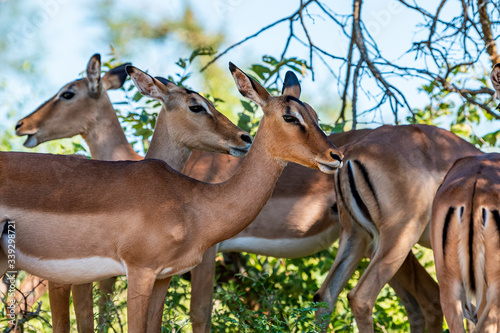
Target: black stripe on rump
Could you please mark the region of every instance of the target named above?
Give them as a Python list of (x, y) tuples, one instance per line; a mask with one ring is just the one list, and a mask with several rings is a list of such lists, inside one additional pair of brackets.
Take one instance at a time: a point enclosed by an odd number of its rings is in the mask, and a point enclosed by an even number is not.
[(496, 224), (497, 230), (500, 235), (500, 214), (498, 210), (493, 210), (491, 211)]
[(452, 216), (455, 210), (455, 207), (450, 207), (446, 215), (443, 228), (442, 241), (443, 253), (443, 257), (444, 257), (446, 249), (446, 243), (447, 241), (449, 224)]
[(370, 180), (369, 174), (367, 170), (363, 164), (357, 160), (352, 161), (355, 163), (360, 170), (363, 176), (365, 181), (368, 185), (371, 192), (375, 200), (376, 205), (380, 208), (377, 196), (371, 181)]
[(474, 227), (473, 223), (474, 207), (474, 198), (476, 189), (477, 181), (477, 177), (476, 180), (474, 184), (473, 190), (471, 198), (471, 211), (469, 229), (469, 267), (470, 287), (472, 292), (476, 292), (476, 287), (474, 271), (473, 249)]
[[(367, 220), (372, 221), (372, 219), (368, 209), (357, 190), (355, 182), (353, 173), (352, 164), (349, 160), (348, 163), (348, 176), (350, 188), (356, 202), (361, 211), (362, 214)], [(360, 164), (358, 161), (356, 164)]]

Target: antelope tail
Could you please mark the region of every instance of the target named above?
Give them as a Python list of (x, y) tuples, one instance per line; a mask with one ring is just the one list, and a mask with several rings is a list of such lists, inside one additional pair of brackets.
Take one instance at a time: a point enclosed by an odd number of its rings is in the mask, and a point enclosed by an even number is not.
[[(461, 225), (459, 239), (459, 253), (460, 263), (463, 285), (465, 291), (464, 314), (466, 318), (475, 322), (477, 319), (477, 311), (486, 300), (485, 296), (487, 287), (485, 260), (485, 230), (490, 218), (491, 214), (486, 208), (479, 206), (475, 193), (476, 188), (474, 185), (471, 202), (460, 209), (460, 221)], [(472, 302), (475, 300), (475, 308)]]

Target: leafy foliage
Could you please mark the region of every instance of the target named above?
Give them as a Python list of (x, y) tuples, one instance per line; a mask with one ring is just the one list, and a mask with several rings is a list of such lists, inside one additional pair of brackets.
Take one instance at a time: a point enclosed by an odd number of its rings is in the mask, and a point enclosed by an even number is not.
[[(443, 84), (436, 80), (422, 86), (420, 91), (428, 96), (430, 102), (422, 108), (413, 109), (413, 116), (407, 118), (408, 122), (442, 126), (446, 123), (449, 123), (449, 129), (454, 133), (466, 140), (482, 148), (491, 147), (500, 147), (500, 129), (498, 129), (498, 121), (489, 113), (475, 104), (470, 102), (466, 99), (461, 99), (448, 90), (444, 89)], [(485, 88), (490, 88), (489, 73), (481, 73), (478, 75), (474, 71), (474, 67), (470, 67), (460, 66), (451, 72), (448, 80), (456, 86), (461, 86), (463, 82), (465, 74), (471, 75), (475, 74), (479, 83)], [(496, 125), (497, 129), (482, 135), (478, 135), (475, 130), (480, 124), (482, 127), (493, 129)], [(475, 103), (494, 104), (492, 98), (488, 99), (477, 97)]]

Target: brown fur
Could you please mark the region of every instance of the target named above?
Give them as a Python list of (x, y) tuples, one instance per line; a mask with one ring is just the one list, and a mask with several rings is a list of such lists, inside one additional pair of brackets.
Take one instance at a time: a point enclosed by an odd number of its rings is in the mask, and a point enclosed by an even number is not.
[[(341, 234), (338, 254), (330, 271), (318, 294), (321, 300), (329, 303), (331, 309), (337, 298), (361, 259), (367, 252), (371, 253), (371, 262), (356, 286), (349, 294), (349, 301), (360, 331), (373, 333), (372, 309), (380, 290), (395, 274), (411, 253), (411, 248), (421, 237), (430, 219), (430, 213), (433, 196), (448, 170), (456, 159), (464, 156), (482, 154), (475, 147), (447, 131), (435, 127), (423, 125), (410, 125), (406, 126), (384, 126), (376, 129), (344, 149), (346, 157), (346, 166), (339, 171), (339, 181), (337, 189), (341, 227)], [(422, 307), (429, 331), (441, 331), (442, 318), (439, 302), (437, 284), (426, 274), (422, 274), (421, 278), (407, 281), (406, 290), (418, 291), (413, 295), (417, 301), (425, 295), (418, 290), (433, 290), (429, 295), (434, 295), (434, 302)], [(366, 220), (356, 208), (360, 199), (372, 220)], [(357, 201), (349, 175), (350, 166), (354, 173), (355, 188), (360, 197)], [(367, 172), (370, 184), (366, 180), (361, 169), (355, 161), (359, 162)]]
[[(330, 165), (333, 172), (343, 156), (331, 143), (314, 120), (314, 112), (310, 107), (290, 104), (284, 96), (272, 97), (260, 88), (256, 92), (251, 86), (261, 87), (256, 81), (250, 86), (250, 79), (234, 65), (231, 69), (240, 90), (244, 95), (250, 93), (263, 108), (265, 116), (262, 121), (253, 146), (241, 169), (230, 181), (216, 185), (210, 185), (187, 178), (165, 166), (163, 162), (152, 161), (108, 163), (90, 160), (84, 161), (68, 176), (81, 179), (76, 173), (86, 174), (84, 182), (99, 185), (103, 175), (109, 175), (111, 181), (104, 189), (106, 195), (93, 188), (84, 189), (89, 197), (84, 200), (94, 202), (103, 215), (97, 216), (91, 213), (71, 214), (62, 213), (45, 215), (35, 210), (25, 209), (29, 212), (23, 215), (15, 207), (4, 206), (2, 216), (12, 215), (20, 229), (21, 238), (27, 239), (38, 230), (33, 224), (53, 230), (54, 234), (41, 233), (36, 246), (20, 240), (18, 251), (29, 254), (31, 245), (36, 247), (38, 256), (45, 257), (45, 253), (61, 259), (79, 258), (95, 254), (123, 260), (127, 267), (129, 332), (144, 332), (147, 328), (148, 308), (156, 310), (156, 303), (148, 306), (154, 288), (166, 292), (164, 287), (154, 286), (159, 272), (166, 268), (172, 268), (170, 275), (175, 274), (200, 262), (203, 251), (210, 246), (239, 232), (254, 219), (271, 194), (275, 183), (285, 164), (283, 160), (289, 160), (317, 168), (321, 165)], [(86, 219), (88, 224), (79, 224), (84, 230), (96, 227), (91, 233), (81, 233), (102, 241), (104, 245), (87, 238), (89, 242), (100, 248), (110, 249), (110, 252), (101, 252), (91, 248), (88, 243), (76, 250), (67, 221), (73, 217)], [(139, 192), (142, 205), (131, 203), (137, 210), (125, 218), (122, 210), (112, 206), (125, 196), (121, 191), (137, 196)], [(288, 105), (304, 118), (306, 131), (302, 132), (298, 127), (283, 120), (283, 105)], [(3, 166), (11, 176), (18, 165), (27, 154), (6, 153), (5, 161), (17, 162)], [(21, 182), (15, 186), (7, 186), (2, 190), (28, 192), (32, 189), (30, 184)], [(49, 178), (62, 174), (43, 168), (36, 170), (40, 178)], [(68, 157), (42, 156), (43, 163), (57, 163)], [(130, 181), (128, 189), (121, 186), (113, 187), (119, 175)], [(74, 193), (67, 184), (62, 184), (62, 188), (52, 191)], [(156, 328), (158, 319), (150, 313), (151, 326)], [(102, 202), (102, 194), (107, 198), (114, 198), (113, 202)], [(59, 196), (64, 201), (63, 208), (72, 201)], [(48, 206), (55, 208), (55, 204), (44, 198)], [(56, 254), (50, 247), (57, 247), (62, 251)], [(8, 193), (0, 190), (0, 197), (7, 197)], [(41, 185), (47, 188), (52, 186), (48, 183)], [(141, 191), (131, 193), (130, 188)], [(99, 166), (98, 174), (94, 173)]]
[[(452, 332), (465, 332), (462, 321), (466, 316), (472, 319), (471, 297), (476, 298), (477, 322), (474, 332), (498, 332), (500, 328), (500, 230), (493, 214), (500, 209), (500, 154), (485, 154), (487, 155), (462, 158), (455, 163), (448, 173), (434, 200), (433, 207), (433, 217), (431, 225), (431, 237), (435, 260), (437, 276), (441, 287), (441, 302), (447, 322)], [(446, 234), (444, 229), (445, 217), (451, 206), (455, 209), (449, 219)], [(472, 243), (472, 258), (469, 251)], [(446, 237), (446, 244), (443, 244), (443, 237)], [(484, 221), (483, 209), (486, 213)]]
[[(88, 72), (88, 78), (71, 82), (64, 86), (50, 101), (45, 103), (33, 113), (19, 121), (16, 127), (18, 135), (31, 134), (37, 138), (38, 143), (59, 138), (82, 134), (88, 143), (94, 158), (105, 160), (115, 160), (124, 159), (137, 160), (142, 158), (133, 151), (126, 139), (105, 90), (120, 88), (127, 73), (120, 73), (115, 69), (102, 76), (103, 84), (93, 84), (101, 89), (100, 93), (89, 93), (91, 76)], [(155, 84), (141, 90), (146, 94), (151, 94), (153, 89), (161, 90), (160, 95), (154, 96), (169, 105), (163, 108), (158, 118), (154, 137), (149, 152), (150, 157), (162, 158), (174, 168), (181, 169), (189, 156), (190, 150), (196, 148), (229, 153), (231, 148), (236, 147), (243, 151), (249, 144), (242, 139), (247, 133), (240, 130), (216, 110), (210, 102), (196, 93), (187, 91), (172, 84), (163, 85), (135, 68), (134, 75), (141, 83), (149, 80)], [(49, 289), (54, 290), (51, 302), (55, 332), (66, 332), (69, 328), (69, 313), (66, 306), (70, 287), (51, 283)], [(86, 312), (84, 306), (76, 307), (79, 331), (93, 332), (93, 315), (91, 306)], [(89, 297), (82, 302), (92, 305), (91, 287), (81, 285), (73, 287), (79, 296), (90, 292)], [(187, 107), (200, 104), (210, 108), (210, 114), (193, 114)], [(56, 163), (68, 164), (64, 166), (54, 165), (52, 167), (64, 170), (78, 167), (78, 161), (70, 158), (69, 162), (61, 161)], [(93, 56), (89, 62), (89, 68), (100, 67), (99, 56)], [(60, 95), (69, 90), (76, 95), (70, 100), (61, 100)], [(44, 206), (46, 199), (27, 198), (30, 202)], [(71, 210), (76, 212), (85, 206), (86, 201), (82, 198), (80, 207), (72, 205)], [(192, 134), (189, 141), (182, 140), (186, 132)], [(21, 288), (25, 293), (31, 279), (27, 278), (25, 287)], [(58, 175), (57, 182), (66, 182)], [(51, 211), (50, 203), (43, 209)], [(92, 80), (99, 81), (100, 77), (93, 76)], [(53, 209), (60, 210), (60, 203)], [(86, 207), (91, 211), (97, 207)], [(80, 302), (75, 298), (75, 306)]]

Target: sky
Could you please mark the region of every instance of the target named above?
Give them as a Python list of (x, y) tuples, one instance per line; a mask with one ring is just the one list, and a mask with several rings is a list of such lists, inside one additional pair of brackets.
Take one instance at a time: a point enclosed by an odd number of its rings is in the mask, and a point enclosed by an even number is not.
[[(0, 33), (8, 38), (16, 38), (11, 57), (35, 57), (37, 69), (43, 76), (32, 81), (29, 77), (17, 78), (9, 68), (0, 68), (0, 96), (0, 114), (5, 114), (12, 105), (19, 106), (15, 111), (17, 117), (6, 120), (5, 126), (13, 126), (15, 120), (29, 113), (58, 90), (63, 84), (76, 78), (84, 69), (90, 56), (98, 51), (104, 56), (110, 52), (107, 32), (91, 20), (94, 0), (73, 1), (65, 0), (35, 0), (30, 2), (30, 10), (19, 13), (17, 21), (0, 20)], [(295, 11), (299, 2), (287, 0), (256, 0), (252, 1), (234, 0), (216, 0), (210, 1), (190, 0), (195, 16), (205, 29), (214, 33), (222, 31), (226, 34), (226, 41), (223, 46), (230, 45), (257, 31), (264, 26)], [(423, 34), (416, 26), (421, 18), (394, 0), (364, 1), (363, 10), (363, 21), (386, 58), (409, 64), (415, 61), (414, 57), (403, 54)], [(242, 68), (259, 61), (263, 53), (279, 57), (284, 46), (288, 28), (285, 23), (238, 47), (219, 60), (222, 66), (230, 60)], [(174, 43), (167, 42), (145, 46), (139, 43), (131, 58), (122, 60), (131, 61), (140, 68), (165, 75), (177, 70), (173, 62), (181, 56), (189, 56), (188, 50), (181, 51)], [(333, 77), (319, 61), (315, 58), (316, 76), (313, 82), (311, 75), (301, 78), (303, 94), (312, 100), (307, 100), (310, 105), (332, 103), (332, 108), (338, 108), (339, 81)], [(185, 4), (184, 0), (153, 0), (141, 2), (129, 0), (122, 0), (120, 4), (152, 20), (182, 15)], [(315, 42), (331, 52), (342, 55), (347, 53), (347, 40), (329, 28), (327, 20), (310, 11), (314, 21), (307, 24)], [(407, 93), (408, 101), (412, 107), (423, 107), (429, 100), (417, 89), (423, 82), (415, 79), (401, 79), (393, 82)], [(352, 10), (350, 1), (327, 1), (328, 5), (340, 13), (349, 14)], [(308, 50), (297, 43), (292, 43), (288, 54), (308, 60)], [(374, 101), (362, 94), (358, 102), (358, 109), (362, 111), (373, 106)], [(490, 132), (500, 127), (498, 122), (478, 129), (478, 134)], [(376, 88), (373, 82), (364, 81), (359, 83), (364, 91), (371, 92)], [(382, 113), (384, 122), (391, 123), (392, 117), (388, 109)], [(34, 46), (43, 44), (43, 52), (39, 52)], [(196, 72), (193, 76), (194, 88), (202, 89), (196, 86)], [(482, 59), (485, 69), (489, 66), (486, 59)], [(428, 0), (429, 7), (433, 9), (433, 0)], [(453, 8), (449, 8), (448, 15), (453, 15)], [(230, 94), (238, 94), (234, 89)], [(4, 12), (0, 16), (9, 14)]]

